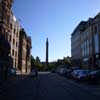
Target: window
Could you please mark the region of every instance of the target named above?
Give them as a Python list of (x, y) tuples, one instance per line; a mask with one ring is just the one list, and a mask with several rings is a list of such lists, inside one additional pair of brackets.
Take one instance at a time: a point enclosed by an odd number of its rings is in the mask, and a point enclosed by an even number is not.
[(98, 34), (95, 34), (94, 36), (95, 48), (95, 53), (99, 53), (99, 38)]
[(16, 50), (15, 56), (17, 56), (17, 52)]
[(10, 28), (12, 29), (12, 24), (10, 24)]
[(89, 54), (89, 41), (87, 39), (87, 57)]
[(16, 35), (18, 38), (18, 31)]
[(16, 41), (16, 43), (16, 48), (18, 45)]
[(15, 60), (15, 69), (16, 67), (16, 58)]
[(14, 57), (14, 50), (12, 50), (12, 54)]
[(13, 39), (13, 45), (15, 45), (15, 39)]
[(94, 31), (96, 35), (97, 32), (97, 26), (95, 26)]
[(11, 34), (9, 37), (9, 41), (11, 42)]
[(9, 17), (6, 17), (7, 23), (8, 25), (9, 23)]
[(16, 30), (15, 28), (14, 31), (14, 35), (16, 31)]

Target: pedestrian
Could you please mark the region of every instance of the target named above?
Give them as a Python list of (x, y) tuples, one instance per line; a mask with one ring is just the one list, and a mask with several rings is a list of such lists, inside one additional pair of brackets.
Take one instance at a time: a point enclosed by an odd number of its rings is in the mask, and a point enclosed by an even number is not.
[(38, 77), (38, 70), (36, 68), (34, 69), (35, 75), (34, 79), (37, 79)]

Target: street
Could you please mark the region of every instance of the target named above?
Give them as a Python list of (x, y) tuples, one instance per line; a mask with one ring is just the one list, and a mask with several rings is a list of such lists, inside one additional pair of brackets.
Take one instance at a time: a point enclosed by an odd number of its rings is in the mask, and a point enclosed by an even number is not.
[(28, 76), (22, 76), (24, 77), (18, 76), (16, 81), (14, 81), (14, 83), (6, 89), (0, 98), (0, 100), (99, 100), (99, 96), (93, 95), (91, 92), (84, 89), (74, 84), (74, 82), (69, 82), (71, 81), (58, 75), (54, 73), (39, 73), (39, 75), (38, 79)]

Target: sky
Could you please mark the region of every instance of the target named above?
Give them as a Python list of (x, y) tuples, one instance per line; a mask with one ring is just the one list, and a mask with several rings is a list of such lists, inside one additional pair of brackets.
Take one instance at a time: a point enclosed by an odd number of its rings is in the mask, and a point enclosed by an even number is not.
[(26, 30), (27, 34), (31, 36), (32, 40), (32, 54), (34, 57), (39, 56), (39, 59), (40, 57), (41, 61), (45, 61), (46, 55), (46, 39), (48, 36), (49, 44), (49, 61), (56, 61), (57, 59), (61, 59), (64, 57), (71, 56), (71, 35), (76, 26), (78, 25), (80, 21), (85, 20), (85, 21), (88, 20), (89, 17), (93, 17), (98, 13), (100, 12), (100, 0), (14, 0), (13, 9), (14, 14), (19, 21), (22, 27)]

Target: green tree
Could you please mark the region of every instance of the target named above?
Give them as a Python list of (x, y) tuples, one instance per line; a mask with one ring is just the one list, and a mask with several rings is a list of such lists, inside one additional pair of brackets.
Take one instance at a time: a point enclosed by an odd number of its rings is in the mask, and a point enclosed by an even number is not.
[(31, 54), (31, 70), (35, 68), (35, 60), (33, 56)]
[(40, 63), (40, 59), (37, 55), (36, 59), (36, 63)]
[(41, 71), (43, 70), (44, 66), (41, 62), (39, 57), (37, 55), (36, 60), (32, 55), (31, 58), (31, 70), (36, 68)]
[(63, 61), (65, 62), (63, 63), (69, 66), (71, 66), (71, 61), (70, 57), (64, 57)]

